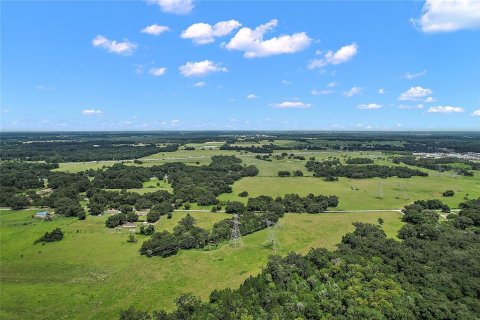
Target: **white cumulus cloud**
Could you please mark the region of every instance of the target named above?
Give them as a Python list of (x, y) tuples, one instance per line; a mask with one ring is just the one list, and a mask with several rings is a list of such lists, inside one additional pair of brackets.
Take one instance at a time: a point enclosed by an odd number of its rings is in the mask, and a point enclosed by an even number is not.
[(426, 0), (423, 8), (421, 18), (410, 20), (423, 31), (427, 33), (444, 32), (451, 32), (463, 29), (480, 29), (480, 1), (476, 0)]
[(157, 5), (160, 6), (160, 7), (163, 12), (176, 14), (181, 15), (187, 14), (191, 12), (192, 11), (194, 6), (192, 0), (147, 0), (148, 3), (152, 3)]
[(167, 26), (163, 26), (155, 24), (153, 24), (142, 29), (141, 32), (144, 33), (157, 36), (165, 32), (170, 31), (170, 28)]
[(114, 40), (111, 40), (101, 35), (97, 35), (92, 41), (93, 47), (99, 47), (105, 49), (109, 52), (124, 55), (129, 55), (133, 53), (137, 46), (136, 44), (128, 41), (129, 40), (124, 40), (123, 42), (119, 42)]
[(400, 95), (398, 99), (402, 101), (416, 101), (421, 99), (432, 94), (432, 90), (418, 86), (414, 87), (412, 87), (407, 90)]
[(382, 108), (382, 105), (380, 105), (375, 103), (372, 103), (368, 104), (361, 104), (357, 105), (356, 109), (366, 110), (370, 110)]
[(252, 93), (248, 95), (245, 97), (248, 99), (254, 99), (258, 98), (258, 96)]
[(472, 113), (472, 116), (480, 116), (480, 109), (478, 109), (476, 110)]
[(187, 62), (186, 64), (179, 67), (180, 73), (184, 76), (188, 77), (197, 76), (205, 76), (211, 73), (218, 72), (227, 72), (228, 69), (217, 64), (209, 60), (203, 60), (205, 61), (193, 62)]
[(245, 58), (265, 57), (274, 55), (295, 53), (306, 49), (311, 43), (312, 39), (309, 38), (305, 32), (301, 32), (290, 35), (282, 35), (265, 40), (264, 39), (264, 35), (278, 25), (278, 20), (272, 18), (272, 20), (254, 29), (246, 27), (241, 28), (229, 42), (224, 47), (230, 50), (234, 50), (243, 51)]
[(157, 68), (151, 68), (148, 72), (154, 76), (161, 76), (165, 74), (167, 69), (166, 67), (161, 67)]
[(310, 108), (311, 106), (311, 104), (302, 102), (300, 101), (285, 101), (271, 105), (275, 108)]
[(384, 94), (386, 93), (385, 89), (381, 88), (379, 90), (378, 88), (378, 93), (383, 95)]
[(219, 22), (212, 26), (206, 23), (196, 23), (190, 26), (185, 30), (181, 33), (181, 38), (186, 39), (191, 39), (194, 43), (199, 44), (206, 44), (214, 42), (216, 37), (220, 37), (225, 36), (229, 34), (234, 30), (240, 27), (241, 25), (238, 21), (234, 20), (230, 20), (228, 21), (223, 21)]
[(331, 50), (324, 54), (322, 59), (315, 59), (311, 61), (308, 65), (309, 69), (321, 68), (325, 67), (330, 64), (335, 65), (347, 62), (351, 60), (358, 52), (358, 47), (356, 43), (352, 43), (352, 44), (344, 46), (335, 52)]
[(104, 113), (100, 110), (90, 109), (86, 109), (81, 112), (84, 115), (90, 116), (91, 115), (100, 115)]
[(427, 111), (427, 112), (432, 113), (459, 113), (464, 112), (464, 109), (460, 107), (446, 106), (438, 106), (434, 107), (430, 107)]
[(360, 94), (362, 91), (363, 90), (359, 87), (355, 87), (355, 86), (350, 89), (351, 90), (345, 91), (344, 90), (343, 95), (348, 97), (352, 97), (352, 96)]

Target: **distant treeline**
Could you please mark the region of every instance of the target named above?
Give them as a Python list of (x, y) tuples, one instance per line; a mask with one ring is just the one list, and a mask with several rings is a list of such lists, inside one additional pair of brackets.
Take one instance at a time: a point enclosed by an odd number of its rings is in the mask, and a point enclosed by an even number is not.
[(4, 142), (1, 147), (0, 156), (2, 160), (15, 160), (44, 161), (52, 163), (65, 162), (79, 162), (109, 160), (123, 160), (140, 158), (161, 152), (172, 152), (178, 150), (179, 144), (170, 144), (160, 147), (153, 144), (146, 144), (134, 145), (125, 141), (119, 141), (114, 143), (102, 140), (97, 141), (89, 141), (85, 142), (79, 141), (54, 141), (19, 143), (8, 143)]
[[(462, 175), (469, 176), (474, 176), (473, 172), (468, 171), (467, 167), (471, 170), (480, 170), (480, 162), (475, 162), (454, 157), (432, 158), (417, 158), (413, 156), (404, 156), (402, 157), (395, 157), (391, 160), (396, 164), (403, 163), (411, 166), (415, 166), (438, 171), (442, 172), (444, 171), (453, 170)], [(457, 164), (459, 163), (464, 164), (467, 168), (464, 168), (456, 166), (451, 166), (455, 163)]]

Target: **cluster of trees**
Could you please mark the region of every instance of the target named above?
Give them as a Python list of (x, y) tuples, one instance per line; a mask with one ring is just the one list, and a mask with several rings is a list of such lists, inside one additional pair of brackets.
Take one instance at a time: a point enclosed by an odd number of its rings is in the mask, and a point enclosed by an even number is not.
[(361, 179), (377, 177), (386, 178), (396, 176), (400, 178), (409, 178), (413, 176), (428, 176), (428, 173), (416, 169), (412, 169), (408, 167), (400, 166), (396, 166), (374, 165), (370, 164), (364, 165), (351, 165), (353, 164), (342, 165), (338, 159), (333, 160), (317, 161), (310, 160), (306, 162), (306, 167), (308, 171), (313, 171), (315, 177), (324, 177), (326, 181), (335, 181), (337, 177), (344, 177), (356, 179)]
[(181, 249), (186, 249), (201, 248), (206, 245), (210, 238), (209, 232), (195, 225), (196, 223), (195, 219), (188, 213), (187, 216), (180, 220), (177, 226), (174, 228), (172, 233), (165, 231), (154, 233), (151, 238), (143, 243), (140, 250), (140, 253), (148, 256), (156, 256), (167, 257), (176, 254)]
[(255, 153), (266, 153), (268, 154), (273, 152), (275, 148), (276, 147), (272, 144), (267, 144), (260, 146), (253, 146), (255, 145), (247, 146), (233, 146), (229, 144), (225, 144), (221, 146), (220, 145), (220, 150), (226, 150), (245, 151)]
[(466, 166), (471, 170), (480, 170), (480, 163), (467, 160), (461, 159), (454, 157), (430, 158), (418, 158), (414, 156), (403, 156), (401, 157), (395, 157), (391, 160), (396, 164), (403, 163), (411, 166), (415, 166), (438, 171), (442, 172), (452, 170), (456, 171), (459, 174), (467, 176), (473, 176), (473, 172), (470, 171), (466, 168), (461, 168), (450, 164), (458, 164), (460, 163)]
[(454, 196), (455, 192), (452, 190), (447, 190), (441, 194), (445, 197), (450, 197)]
[(374, 162), (374, 160), (370, 158), (348, 158), (347, 160), (346, 158), (346, 163), (349, 164), (373, 164)]
[(296, 170), (292, 172), (283, 170), (284, 171), (278, 171), (278, 176), (281, 177), (288, 177), (292, 176), (299, 177), (303, 176), (303, 172), (300, 170)]
[(249, 198), (246, 207), (246, 211), (253, 212), (266, 211), (300, 213), (319, 213), (325, 211), (329, 207), (334, 208), (338, 206), (338, 197), (332, 195), (330, 196), (310, 194), (304, 197), (302, 197), (297, 194), (291, 193), (293, 194), (287, 194), (283, 197), (278, 197), (274, 200), (272, 197), (263, 195), (255, 198)]
[[(102, 170), (97, 170), (94, 174), (93, 185), (95, 188), (118, 189), (142, 188), (143, 182), (148, 181), (151, 176), (151, 171), (149, 168), (138, 166), (129, 166), (122, 164), (115, 164), (112, 166)], [(90, 172), (91, 175), (94, 172)]]
[(451, 214), (447, 217), (450, 222), (451, 220), (455, 227), (463, 230), (467, 229), (476, 232), (478, 235), (480, 232), (480, 198), (476, 199), (470, 200), (460, 204), (461, 209), (458, 214)]
[[(285, 257), (272, 256), (260, 274), (249, 278), (237, 289), (214, 290), (206, 303), (191, 294), (181, 295), (176, 302), (176, 309), (171, 312), (157, 311), (150, 314), (132, 307), (121, 312), (120, 319), (126, 320), (141, 319), (183, 320), (188, 319), (383, 319), (448, 319), (457, 320), (478, 318), (480, 307), (480, 288), (478, 276), (480, 272), (480, 233), (474, 230), (457, 228), (452, 221), (440, 223), (428, 209), (422, 209), (425, 219), (407, 221), (399, 232), (400, 241), (387, 237), (381, 226), (355, 222), (355, 230), (345, 235), (336, 251), (332, 252), (322, 249), (312, 249), (305, 257), (292, 252)], [(480, 213), (478, 205), (480, 199), (463, 205)], [(405, 208), (406, 214), (419, 208)]]
[(191, 203), (197, 202), (200, 205), (210, 205), (218, 203), (217, 196), (223, 193), (232, 193), (231, 185), (236, 181), (243, 177), (250, 176), (256, 176), (259, 171), (254, 165), (246, 166), (241, 164), (242, 160), (233, 156), (213, 156), (211, 164), (204, 166), (188, 166), (182, 163), (170, 163), (159, 166), (154, 166), (150, 168), (151, 172), (156, 176), (160, 176), (167, 175), (174, 192), (174, 199), (179, 201)]
[(48, 242), (52, 242), (59, 241), (63, 239), (64, 235), (63, 231), (59, 228), (56, 228), (50, 232), (45, 232), (45, 234), (35, 241), (34, 244), (42, 242), (43, 243)]
[(162, 152), (172, 152), (178, 150), (179, 144), (170, 144), (160, 147), (154, 144), (134, 144), (130, 141), (111, 141), (108, 139), (102, 139), (98, 140), (92, 140), (84, 141), (78, 140), (34, 141), (29, 143), (13, 142), (7, 142), (2, 145), (1, 160), (15, 160), (44, 161), (52, 163), (65, 162), (79, 162), (109, 160), (122, 160), (139, 158)]
[(139, 217), (134, 211), (133, 207), (129, 205), (124, 205), (120, 207), (120, 212), (112, 215), (108, 217), (105, 223), (106, 227), (110, 228), (114, 228), (127, 222), (137, 222)]
[[(1, 183), (0, 190), (0, 206), (12, 207), (14, 210), (21, 209), (30, 205), (31, 198), (36, 196), (33, 190), (34, 189), (44, 188), (45, 184), (44, 180), (48, 178), (51, 174), (50, 170), (58, 168), (58, 164), (31, 163), (17, 162), (0, 162), (0, 179)], [(29, 191), (27, 195), (21, 195), (17, 193)]]

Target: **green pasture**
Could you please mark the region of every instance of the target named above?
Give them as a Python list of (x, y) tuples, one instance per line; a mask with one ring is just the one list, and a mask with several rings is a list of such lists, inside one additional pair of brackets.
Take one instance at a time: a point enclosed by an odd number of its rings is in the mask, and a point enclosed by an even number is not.
[[(267, 230), (243, 237), (244, 246), (236, 251), (226, 243), (211, 251), (198, 250), (182, 251), (175, 256), (167, 258), (139, 256), (138, 250), (146, 237), (137, 235), (138, 243), (127, 243), (128, 230), (117, 231), (104, 228), (105, 217), (88, 217), (84, 222), (71, 218), (60, 218), (50, 222), (30, 218), (34, 211), (6, 211), (0, 211), (1, 268), (0, 319), (113, 319), (118, 317), (119, 311), (132, 305), (149, 310), (164, 308), (171, 309), (174, 305), (174, 299), (183, 293), (191, 292), (205, 299), (213, 289), (239, 286), (248, 276), (257, 274), (265, 264), (272, 251), (263, 246), (267, 237)], [(371, 213), (317, 214), (287, 214), (280, 222), (277, 233), (280, 244), (278, 253), (283, 255), (290, 251), (305, 253), (312, 247), (323, 247), (334, 249), (344, 233), (353, 230), (352, 223), (358, 221), (375, 223), (380, 216), (385, 220), (384, 229), (390, 237), (394, 237), (401, 225), (399, 212), (375, 212)], [(60, 242), (33, 245), (34, 240), (56, 227), (61, 227), (66, 237)], [(208, 227), (227, 215), (216, 213), (192, 213), (202, 227)], [(178, 219), (186, 213), (175, 212), (173, 220), (163, 218), (157, 223), (157, 228), (171, 230)]]
[[(238, 197), (238, 194), (243, 191), (248, 191), (250, 197), (255, 197), (261, 195), (268, 195), (273, 197), (282, 196), (289, 193), (296, 193), (303, 196), (310, 194), (338, 195), (340, 201), (338, 210), (371, 209), (399, 209), (415, 200), (438, 198), (453, 208), (457, 207), (459, 203), (463, 202), (465, 197), (472, 198), (480, 197), (480, 180), (478, 176), (470, 177), (453, 176), (448, 173), (438, 174), (434, 171), (429, 171), (430, 177), (415, 177), (404, 179), (394, 177), (385, 179), (376, 178), (370, 179), (355, 179), (341, 178), (336, 182), (325, 182), (322, 178), (310, 177), (246, 177), (234, 183), (232, 193), (223, 194), (218, 197), (221, 201), (239, 201), (246, 202), (247, 198)], [(442, 193), (448, 189), (456, 191), (454, 197), (443, 197)]]

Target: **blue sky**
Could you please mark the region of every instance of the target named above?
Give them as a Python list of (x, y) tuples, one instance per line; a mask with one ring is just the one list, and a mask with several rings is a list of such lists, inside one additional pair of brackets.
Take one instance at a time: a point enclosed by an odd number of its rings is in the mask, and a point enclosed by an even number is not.
[(480, 125), (480, 1), (464, 0), (413, 2), (314, 1), (296, 2), (154, 0), (150, 1), (97, 1), (1, 2), (1, 130), (243, 130), (478, 130)]

